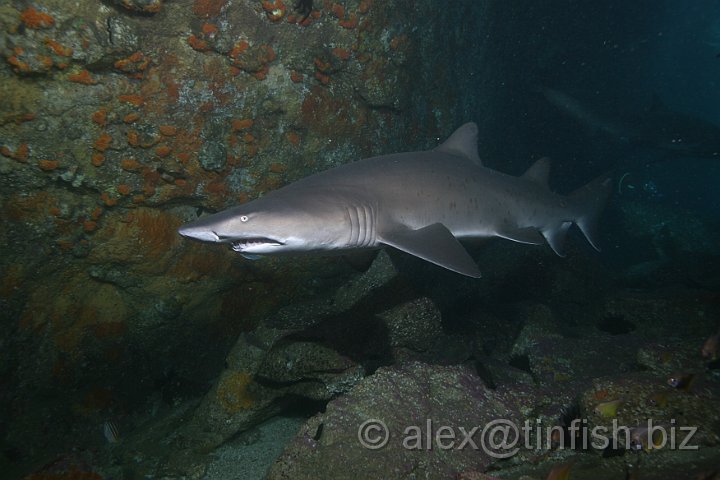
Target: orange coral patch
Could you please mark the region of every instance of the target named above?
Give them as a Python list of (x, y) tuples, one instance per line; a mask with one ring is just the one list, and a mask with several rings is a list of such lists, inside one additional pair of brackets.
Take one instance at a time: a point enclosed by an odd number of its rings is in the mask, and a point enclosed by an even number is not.
[(333, 4), (331, 8), (331, 12), (339, 19), (343, 19), (345, 16), (345, 11), (343, 6), (339, 4)]
[(273, 1), (263, 1), (262, 6), (269, 20), (276, 22), (282, 19), (286, 12), (286, 7), (282, 0), (275, 0)]
[(218, 28), (217, 25), (210, 23), (207, 23), (203, 24), (201, 29), (203, 34), (206, 35), (213, 35), (218, 32)]
[(122, 169), (130, 172), (134, 172), (140, 169), (141, 167), (140, 163), (137, 160), (133, 159), (123, 159), (120, 165)]
[(136, 131), (132, 130), (129, 130), (127, 134), (128, 143), (132, 146), (138, 146), (139, 144), (139, 135)]
[(333, 55), (342, 60), (347, 60), (351, 57), (351, 52), (348, 50), (343, 48), (337, 47), (332, 50)]
[(89, 220), (85, 220), (83, 223), (83, 229), (86, 233), (90, 233), (96, 230), (97, 228), (97, 224), (95, 221)]
[(329, 84), (330, 80), (330, 77), (318, 71), (316, 71), (314, 76), (321, 84), (325, 85)]
[(349, 18), (348, 20), (341, 20), (339, 23), (340, 26), (347, 29), (354, 29), (358, 24), (358, 18), (356, 14), (352, 13)]
[(261, 52), (259, 56), (260, 61), (264, 63), (269, 63), (275, 60), (277, 56), (274, 50), (271, 46), (267, 45), (261, 45), (260, 48)]
[(51, 68), (53, 65), (53, 61), (51, 57), (43, 55), (37, 55), (35, 58), (42, 63), (45, 67), (47, 69)]
[(38, 163), (39, 168), (44, 171), (52, 171), (58, 168), (60, 163), (56, 160), (39, 160)]
[(286, 166), (280, 163), (276, 162), (275, 162), (270, 165), (270, 172), (275, 173), (283, 173), (287, 170)]
[(286, 136), (288, 140), (292, 145), (297, 146), (300, 144), (301, 139), (299, 135), (297, 133), (293, 132), (288, 132)]
[(207, 192), (216, 194), (220, 193), (224, 193), (226, 190), (226, 186), (224, 182), (222, 181), (215, 181), (207, 184), (205, 188)]
[(107, 123), (107, 111), (104, 109), (100, 109), (92, 114), (92, 118), (93, 122), (100, 126), (105, 126)]
[(107, 150), (110, 146), (112, 142), (112, 138), (108, 133), (103, 133), (95, 142), (93, 147), (98, 151), (103, 152)]
[(26, 73), (31, 71), (30, 65), (24, 62), (17, 58), (18, 57), (14, 55), (7, 58), (7, 62), (14, 67), (15, 72), (22, 72)]
[(196, 35), (192, 34), (188, 37), (188, 43), (193, 49), (197, 51), (204, 52), (210, 50), (209, 44), (205, 40), (198, 38)]
[(48, 28), (54, 25), (54, 18), (48, 14), (37, 10), (31, 7), (29, 7), (21, 13), (20, 19), (26, 27), (33, 29)]
[(98, 83), (90, 74), (87, 70), (83, 70), (76, 74), (72, 74), (68, 76), (68, 80), (73, 82), (82, 84), (87, 85), (94, 85)]
[(138, 120), (139, 120), (140, 116), (139, 114), (135, 113), (129, 113), (131, 114), (127, 114), (123, 119), (123, 123), (133, 123)]
[(314, 64), (319, 71), (324, 72), (329, 71), (332, 67), (332, 66), (329, 62), (325, 62), (319, 58), (317, 57), (315, 58), (314, 59)]
[(118, 97), (119, 101), (131, 104), (135, 106), (140, 106), (144, 104), (144, 99), (142, 96), (138, 95), (121, 95)]
[(172, 148), (166, 145), (160, 145), (155, 149), (155, 153), (158, 157), (163, 158), (167, 156), (172, 152)]
[(21, 143), (16, 151), (14, 155), (14, 159), (22, 161), (26, 161), (29, 156), (29, 148), (27, 144), (25, 143)]
[(142, 72), (146, 70), (150, 63), (150, 59), (146, 58), (142, 52), (138, 51), (126, 58), (118, 60), (114, 63), (114, 68), (137, 78), (142, 78)]
[(249, 44), (247, 41), (243, 40), (235, 44), (229, 55), (231, 58), (235, 59), (249, 48)]
[(263, 80), (266, 78), (267, 74), (269, 71), (269, 67), (266, 66), (268, 65), (264, 65), (259, 71), (253, 73), (253, 76), (258, 80)]
[(72, 56), (73, 50), (72, 48), (66, 47), (54, 40), (49, 38), (46, 38), (44, 43), (57, 55), (65, 57), (69, 57)]
[(103, 192), (101, 195), (101, 199), (104, 205), (109, 207), (113, 206), (117, 204), (117, 199), (113, 197), (110, 196), (107, 192)]
[(238, 131), (248, 129), (252, 127), (254, 123), (255, 122), (251, 119), (236, 119), (232, 121), (232, 127), (233, 131)]
[(0, 154), (6, 157), (22, 162), (26, 162), (28, 158), (29, 154), (29, 148), (27, 144), (23, 143), (18, 146), (18, 147), (14, 153), (10, 148), (4, 146), (0, 148)]
[(197, 16), (201, 18), (210, 18), (220, 16), (222, 9), (225, 5), (227, 0), (195, 0), (192, 9), (193, 13)]
[(174, 126), (168, 125), (161, 125), (160, 127), (159, 125), (159, 130), (162, 135), (168, 136), (172, 136), (176, 135), (178, 129)]

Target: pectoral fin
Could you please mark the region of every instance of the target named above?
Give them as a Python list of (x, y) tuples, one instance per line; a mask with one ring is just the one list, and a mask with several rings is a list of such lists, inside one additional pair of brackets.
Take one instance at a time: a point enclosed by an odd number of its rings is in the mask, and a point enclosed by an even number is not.
[(415, 230), (399, 225), (378, 236), (381, 243), (391, 246), (435, 264), (461, 274), (480, 279), (481, 274), (477, 266), (465, 249), (447, 228), (442, 223), (437, 223)]

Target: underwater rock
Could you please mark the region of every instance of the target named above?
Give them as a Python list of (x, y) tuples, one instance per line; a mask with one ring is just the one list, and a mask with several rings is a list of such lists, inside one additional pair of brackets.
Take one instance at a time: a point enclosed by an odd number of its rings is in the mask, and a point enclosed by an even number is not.
[[(527, 369), (542, 383), (550, 384), (565, 385), (569, 390), (591, 378), (624, 373), (635, 368), (635, 352), (646, 340), (637, 335), (614, 336), (598, 334), (594, 336), (585, 336), (580, 338), (551, 335), (544, 337), (536, 337), (532, 345), (526, 347), (524, 355), (515, 358), (527, 358)], [(597, 358), (603, 358), (608, 360), (599, 363)]]
[(436, 305), (427, 296), (409, 301), (378, 314), (378, 318), (382, 321), (386, 329), (387, 341), (395, 361), (419, 360), (430, 361), (438, 363), (460, 363), (470, 356), (469, 340), (461, 335), (448, 335), (443, 330), (441, 313)]
[(383, 297), (396, 296), (402, 289), (397, 286), (398, 274), (385, 252), (381, 252), (369, 270), (341, 287), (334, 294), (301, 304), (290, 305), (264, 320), (253, 332), (243, 333), (227, 357), (227, 367), (195, 413), (193, 420), (184, 429), (186, 437), (195, 439), (201, 448), (215, 447), (235, 434), (252, 427), (287, 408), (285, 400), (289, 397), (318, 401), (326, 401), (352, 388), (366, 373), (358, 358), (351, 358), (352, 348), (349, 343), (357, 345), (360, 335), (367, 336), (367, 343), (380, 341), (366, 334), (353, 335), (352, 330), (359, 332), (373, 328), (374, 323), (347, 325), (346, 320), (351, 316), (357, 322), (373, 318), (371, 313), (360, 314), (369, 306), (384, 305)]
[(619, 431), (617, 438), (622, 448), (630, 450), (675, 449), (684, 438), (688, 427), (697, 429), (687, 444), (688, 447), (717, 446), (720, 442), (717, 427), (720, 423), (720, 381), (716, 378), (706, 377), (687, 390), (675, 389), (668, 385), (666, 377), (652, 372), (634, 372), (623, 375), (595, 379), (591, 388), (585, 390), (579, 398), (580, 416), (587, 419), (589, 427), (603, 427), (612, 433), (614, 424), (627, 427), (631, 430), (644, 429), (651, 425), (663, 430), (666, 437), (663, 445), (649, 445), (645, 442), (641, 445), (631, 445), (626, 431)]
[(150, 13), (157, 13), (161, 8), (162, 4), (162, 0), (113, 0), (115, 4), (132, 11)]
[(138, 48), (139, 42), (138, 34), (134, 26), (125, 21), (123, 18), (115, 16), (110, 16), (107, 20), (107, 37), (110, 45), (121, 52), (133, 52)]
[(698, 353), (699, 351), (698, 346), (702, 344), (702, 337), (695, 338), (679, 339), (649, 343), (637, 351), (637, 361), (640, 366), (649, 370), (658, 375), (667, 377), (678, 372), (690, 372), (703, 370), (705, 361)]
[(401, 81), (392, 73), (396, 73), (388, 65), (384, 65), (383, 69), (391, 74), (381, 76), (383, 77), (369, 76), (365, 81), (360, 83), (357, 87), (357, 92), (366, 104), (373, 108), (379, 108), (400, 109), (402, 95), (399, 93), (403, 85)]
[(305, 381), (313, 381), (317, 374), (332, 371), (341, 371), (353, 367), (354, 363), (350, 359), (344, 358), (328, 347), (309, 341), (298, 341), (292, 342), (288, 341), (279, 343), (273, 350), (271, 354), (266, 357), (258, 369), (257, 376), (271, 382), (275, 382), (279, 385), (283, 384), (288, 385)]
[[(339, 479), (374, 478), (405, 478), (411, 476), (426, 478), (450, 478), (462, 471), (485, 471), (495, 461), (491, 456), (475, 448), (441, 448), (452, 443), (457, 447), (463, 438), (458, 428), (471, 429), (475, 426), (484, 425), (497, 418), (519, 421), (520, 416), (514, 405), (502, 400), (484, 385), (482, 381), (465, 367), (455, 366), (438, 366), (413, 362), (400, 366), (382, 368), (361, 382), (347, 394), (329, 403), (326, 410), (308, 420), (271, 469), (268, 479), (299, 478), (317, 478), (318, 472), (323, 472), (323, 477)], [(452, 439), (437, 439), (435, 435), (441, 426), (451, 427), (457, 436)], [(373, 424), (377, 429), (366, 429)], [(427, 445), (428, 438), (432, 445)]]
[[(250, 263), (220, 248), (205, 248), (179, 240), (175, 230), (180, 218), (246, 201), (303, 175), (368, 155), (400, 151), (448, 130), (453, 106), (444, 97), (412, 103), (410, 96), (423, 97), (435, 83), (403, 75), (402, 69), (421, 71), (424, 51), (437, 51), (434, 39), (415, 34), (422, 47), (406, 41), (405, 64), (383, 61), (392, 37), (410, 33), (420, 19), (432, 18), (433, 5), (409, 9), (399, 2), (346, 2), (343, 16), (335, 6), (317, 1), (304, 23), (286, 0), (287, 14), (274, 24), (262, 10), (262, 2), (126, 0), (0, 2), (0, 98), (0, 203), (2, 207), (0, 286), (4, 351), (13, 361), (1, 367), (9, 385), (0, 395), (2, 431), (17, 432), (12, 441), (20, 456), (39, 462), (72, 444), (72, 448), (98, 447), (97, 420), (111, 412), (127, 412), (133, 425), (144, 424), (146, 413), (208, 392), (239, 332), (251, 330), (264, 317), (264, 330), (240, 340), (211, 396), (216, 406), (199, 424), (212, 429), (230, 418), (227, 429), (219, 428), (218, 442), (285, 407), (286, 397), (325, 401), (348, 390), (366, 374), (396, 358), (463, 359), (468, 353), (463, 340), (446, 334), (433, 341), (422, 329), (438, 332), (439, 316), (431, 303), (407, 292), (390, 262), (377, 264), (366, 276), (313, 304), (289, 307), (270, 319), (267, 313), (286, 303), (337, 287), (340, 267), (291, 259)], [(373, 103), (389, 105), (395, 93), (411, 111), (369, 107), (354, 90), (366, 80), (376, 89), (382, 87), (374, 77), (393, 79), (385, 94), (372, 96)], [(332, 85), (318, 83), (314, 58), (319, 50), (328, 51), (337, 68), (325, 73)], [(391, 326), (416, 329), (415, 333), (387, 338)], [(210, 48), (197, 50), (187, 41), (191, 33)], [(446, 9), (450, 26), (463, 15), (459, 9)], [(250, 128), (231, 129), (232, 119), (250, 120)], [(63, 421), (38, 422), (38, 411)], [(90, 297), (94, 291), (105, 292), (101, 301)], [(118, 421), (123, 438), (130, 429)], [(434, 21), (428, 28), (444, 36)], [(418, 314), (418, 322), (400, 316)], [(258, 353), (252, 345), (267, 343)]]
[(227, 118), (219, 117), (212, 117), (205, 125), (201, 134), (203, 141), (198, 157), (203, 168), (208, 171), (220, 171), (225, 168), (227, 161), (227, 148), (225, 144), (225, 139), (229, 130), (229, 122)]
[(224, 144), (220, 141), (206, 141), (201, 148), (199, 155), (199, 159), (203, 168), (209, 171), (220, 171), (224, 169), (226, 165), (227, 155), (227, 150)]
[(714, 288), (720, 285), (720, 279), (715, 272), (711, 272), (707, 267), (708, 261), (719, 258), (720, 252), (715, 239), (720, 231), (720, 226), (715, 219), (702, 217), (699, 213), (666, 205), (659, 206), (650, 202), (626, 201), (619, 204), (617, 211), (620, 223), (618, 227), (624, 234), (617, 240), (616, 255), (623, 255), (616, 260), (620, 263), (625, 281), (632, 284), (662, 281), (674, 277), (690, 284), (699, 284)]
[(430, 299), (422, 298), (399, 305), (378, 315), (388, 327), (388, 336), (391, 347), (407, 348), (416, 351), (424, 351), (430, 348), (436, 339), (443, 335), (440, 312)]
[(555, 318), (551, 309), (545, 305), (539, 304), (535, 305), (521, 305), (518, 309), (517, 318), (527, 318), (522, 329), (516, 338), (510, 354), (513, 356), (519, 356), (528, 355), (531, 350), (541, 341), (561, 340), (562, 337), (559, 332), (560, 326)]
[(378, 309), (385, 305), (393, 305), (407, 296), (408, 286), (403, 277), (394, 265), (386, 251), (381, 250), (368, 270), (361, 275), (351, 279), (342, 285), (328, 297), (323, 297), (306, 302), (298, 303), (285, 307), (265, 321), (266, 325), (276, 328), (288, 330), (300, 330), (314, 326), (329, 318), (340, 315), (351, 310), (361, 311), (369, 308)]

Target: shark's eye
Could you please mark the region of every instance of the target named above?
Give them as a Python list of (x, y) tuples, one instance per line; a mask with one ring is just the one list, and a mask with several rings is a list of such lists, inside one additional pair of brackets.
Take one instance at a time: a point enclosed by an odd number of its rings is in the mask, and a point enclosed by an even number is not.
[(249, 218), (247, 217), (249, 216), (242, 215), (244, 216), (240, 216), (240, 221), (243, 222), (247, 222)]

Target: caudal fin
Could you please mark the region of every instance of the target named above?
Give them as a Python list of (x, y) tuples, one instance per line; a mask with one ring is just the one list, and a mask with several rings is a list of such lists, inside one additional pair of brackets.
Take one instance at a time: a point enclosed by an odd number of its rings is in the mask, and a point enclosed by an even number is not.
[(608, 174), (604, 174), (578, 189), (569, 195), (569, 200), (577, 213), (574, 219), (574, 223), (578, 226), (588, 241), (596, 250), (600, 251), (597, 235), (597, 223), (606, 203), (612, 188), (611, 179)]

